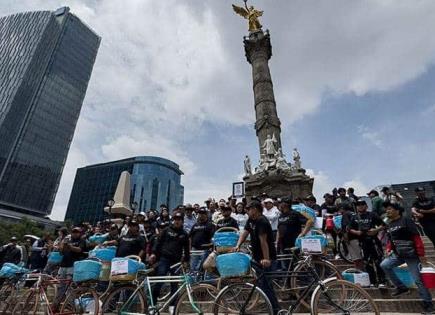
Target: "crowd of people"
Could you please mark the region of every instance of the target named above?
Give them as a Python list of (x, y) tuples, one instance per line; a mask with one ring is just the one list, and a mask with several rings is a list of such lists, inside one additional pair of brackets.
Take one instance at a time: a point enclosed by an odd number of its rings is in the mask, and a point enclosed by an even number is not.
[[(171, 265), (181, 262), (192, 270), (198, 270), (213, 246), (213, 235), (219, 228), (232, 228), (240, 231), (240, 237), (234, 251), (238, 251), (246, 239), (250, 240), (253, 260), (259, 263), (253, 266), (267, 271), (279, 268), (276, 256), (295, 246), (296, 239), (310, 234), (315, 227), (322, 230), (332, 241), (333, 260), (344, 254), (354, 263), (355, 267), (368, 273), (372, 284), (381, 287), (387, 285), (388, 281), (394, 285), (393, 297), (409, 292), (393, 271), (394, 267), (406, 262), (414, 279), (423, 302), (424, 314), (434, 314), (431, 293), (424, 287), (419, 274), (419, 264), (425, 261), (420, 226), (431, 241), (435, 241), (435, 202), (433, 197), (427, 197), (423, 187), (416, 188), (416, 198), (411, 210), (405, 215), (401, 195), (386, 187), (380, 193), (374, 189), (367, 194), (370, 199), (357, 197), (352, 188), (338, 188), (323, 196), (323, 202), (319, 204), (312, 194), (302, 199), (287, 197), (273, 199), (264, 194), (247, 203), (232, 198), (218, 200), (208, 199), (203, 206), (196, 204), (181, 205), (169, 212), (167, 205), (161, 205), (159, 211), (151, 210), (118, 220), (106, 220), (95, 224), (83, 223), (73, 227), (69, 230), (65, 227), (60, 228), (55, 236), (48, 232), (38, 239), (28, 237), (19, 245), (16, 237), (12, 237), (9, 243), (0, 248), (0, 264), (8, 262), (51, 274), (55, 273), (62, 278), (72, 278), (74, 262), (87, 258), (88, 252), (97, 246), (116, 246), (116, 257), (135, 255), (154, 267), (157, 275), (168, 275)], [(266, 278), (260, 284), (275, 309), (278, 309), (277, 301)], [(60, 252), (63, 258), (59, 264), (52, 264), (48, 259), (50, 252)], [(332, 226), (329, 221), (337, 215), (342, 216), (341, 227)], [(104, 243), (97, 244), (92, 241), (93, 236), (105, 235)], [(158, 284), (153, 289), (153, 297), (158, 298), (161, 288)], [(191, 250), (202, 251), (202, 255), (190, 256)], [(340, 252), (339, 241), (346, 246)], [(366, 200), (371, 203), (370, 211)]]

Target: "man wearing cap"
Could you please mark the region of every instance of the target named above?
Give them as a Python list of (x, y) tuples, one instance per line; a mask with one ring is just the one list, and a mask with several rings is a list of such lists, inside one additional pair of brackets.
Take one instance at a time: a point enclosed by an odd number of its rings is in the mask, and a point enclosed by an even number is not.
[(403, 198), (401, 194), (397, 192), (393, 191), (393, 189), (389, 187), (383, 187), (381, 190), (382, 193), (384, 198), (384, 201), (388, 201), (394, 203), (398, 203), (402, 205)]
[[(280, 202), (279, 207), (281, 214), (278, 220), (277, 245), (277, 252), (283, 254), (285, 253), (284, 250), (294, 247), (296, 239), (299, 237), (305, 236), (309, 231), (310, 229), (307, 224), (306, 226), (307, 218), (300, 213), (295, 211), (291, 208), (292, 202), (292, 197), (284, 197), (286, 198), (281, 198)], [(305, 225), (305, 229), (301, 228)]]
[[(366, 202), (364, 199), (360, 199), (356, 202), (357, 212), (352, 218), (348, 226), (347, 227), (349, 242), (348, 248), (350, 256), (354, 263), (356, 268), (363, 270), (365, 269), (368, 273), (372, 284), (384, 284), (385, 280), (385, 276), (380, 266), (383, 254), (382, 245), (376, 235), (381, 231), (385, 229), (385, 224), (377, 214), (367, 211), (368, 207)], [(372, 262), (373, 266), (369, 263)]]
[[(152, 255), (150, 257), (150, 263), (158, 261), (156, 269), (156, 276), (165, 276), (169, 273), (172, 273), (171, 266), (176, 263), (181, 262), (184, 264), (188, 264), (190, 260), (190, 251), (189, 236), (183, 228), (183, 223), (184, 215), (179, 212), (175, 212), (172, 217), (173, 223), (161, 232), (152, 251)], [(154, 303), (156, 303), (163, 283), (158, 283), (153, 288), (153, 292)], [(171, 283), (171, 292), (174, 293), (177, 287), (175, 283)]]
[(263, 202), (264, 205), (263, 214), (269, 221), (271, 225), (273, 233), (274, 240), (276, 240), (277, 229), (278, 227), (278, 219), (281, 213), (280, 212), (274, 204), (274, 201), (270, 198), (266, 198)]
[(17, 245), (17, 238), (14, 236), (10, 238), (10, 242), (7, 244), (1, 247), (0, 251), (0, 255), (2, 256), (1, 266), (5, 263), (9, 263), (18, 264), (21, 260), (21, 251)]
[(232, 212), (232, 210), (231, 208), (227, 206), (222, 209), (222, 212), (223, 218), (218, 221), (216, 225), (217, 229), (228, 227), (237, 228), (235, 229), (239, 230), (239, 226), (236, 220), (231, 216)]
[(420, 262), (426, 262), (423, 242), (418, 232), (417, 227), (411, 219), (403, 215), (403, 209), (399, 204), (387, 202), (384, 205), (389, 222), (387, 229), (388, 240), (387, 247), (387, 257), (382, 261), (381, 266), (390, 280), (395, 285), (396, 289), (391, 295), (395, 297), (409, 292), (409, 289), (402, 283), (394, 272), (394, 268), (405, 263), (417, 286), (419, 294), (423, 302), (423, 310), (422, 314), (435, 314), (432, 301), (432, 297), (429, 291), (424, 285), (421, 279), (420, 272)]
[(194, 213), (194, 209), (192, 205), (188, 203), (185, 207), (184, 226), (185, 231), (188, 233), (190, 233), (190, 231), (193, 226), (196, 222), (197, 220)]
[[(58, 278), (63, 279), (72, 279), (73, 274), (74, 270), (74, 263), (81, 260), (85, 257), (84, 253), (86, 250), (86, 242), (82, 238), (82, 229), (76, 226), (71, 229), (71, 234), (64, 238), (61, 242), (59, 246), (59, 251), (63, 256), (58, 273)], [(63, 299), (66, 292), (68, 285), (64, 282), (60, 282), (56, 297), (54, 301), (53, 306), (54, 310), (57, 310), (60, 304)]]
[(383, 200), (379, 195), (378, 191), (377, 191), (373, 189), (368, 193), (367, 194), (371, 200), (372, 204), (372, 211), (382, 218), (383, 217), (385, 216), (385, 210), (383, 206), (384, 201)]
[(129, 223), (129, 227), (128, 231), (126, 235), (121, 237), (117, 243), (118, 245), (116, 255), (116, 257), (125, 257), (131, 255), (135, 255), (141, 257), (142, 259), (145, 258), (144, 252), (146, 244), (145, 238), (140, 232), (139, 223), (132, 219)]
[(201, 268), (200, 263), (205, 260), (209, 253), (208, 249), (212, 248), (212, 239), (215, 231), (215, 227), (208, 218), (207, 210), (204, 208), (200, 208), (198, 211), (198, 217), (197, 221), (193, 226), (190, 232), (189, 236), (192, 250), (199, 251), (203, 251), (203, 255), (198, 255), (192, 256), (191, 261), (191, 271), (197, 271)]
[[(252, 248), (252, 258), (260, 265), (254, 264), (253, 268), (258, 270), (258, 273), (272, 271), (276, 270), (278, 266), (276, 259), (276, 249), (274, 243), (272, 228), (270, 222), (263, 214), (263, 208), (260, 202), (256, 201), (252, 201), (247, 208), (249, 218), (242, 233), (241, 233), (235, 250), (239, 251), (241, 246), (246, 240), (249, 234), (250, 235)], [(269, 299), (272, 305), (275, 315), (280, 310), (279, 304), (272, 287), (267, 276), (258, 278), (258, 285), (264, 292)]]

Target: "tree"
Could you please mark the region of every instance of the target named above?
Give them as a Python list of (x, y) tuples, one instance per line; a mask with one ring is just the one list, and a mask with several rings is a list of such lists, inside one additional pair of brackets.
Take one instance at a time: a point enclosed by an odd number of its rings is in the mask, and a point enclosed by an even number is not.
[(41, 237), (43, 233), (47, 231), (38, 226), (38, 224), (25, 218), (23, 218), (20, 222), (16, 223), (4, 222), (0, 221), (0, 244), (5, 244), (9, 243), (10, 238), (13, 236), (17, 237), (19, 242), (23, 241), (23, 236), (29, 234)]

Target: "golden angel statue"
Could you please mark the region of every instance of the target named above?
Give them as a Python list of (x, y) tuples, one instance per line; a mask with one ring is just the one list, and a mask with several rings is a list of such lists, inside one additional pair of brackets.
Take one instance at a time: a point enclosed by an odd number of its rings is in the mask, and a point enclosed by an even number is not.
[(248, 20), (249, 28), (249, 32), (254, 32), (259, 30), (263, 27), (262, 26), (259, 21), (258, 18), (263, 15), (263, 11), (256, 10), (253, 6), (248, 7), (246, 3), (247, 1), (244, 0), (245, 4), (245, 8), (237, 6), (233, 4), (232, 6), (234, 11), (241, 16)]

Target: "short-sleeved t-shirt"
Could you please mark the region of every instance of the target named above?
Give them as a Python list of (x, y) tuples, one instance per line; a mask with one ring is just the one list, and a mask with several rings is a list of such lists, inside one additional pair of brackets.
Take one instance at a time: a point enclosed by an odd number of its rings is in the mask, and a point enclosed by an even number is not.
[[(362, 231), (366, 232), (367, 231), (378, 226), (385, 225), (385, 224), (379, 216), (375, 213), (366, 211), (366, 212), (353, 215), (348, 227), (350, 229)], [(356, 235), (349, 233), (349, 239), (359, 239), (364, 237), (365, 236), (360, 237)]]
[(194, 224), (191, 230), (189, 235), (191, 239), (191, 242), (192, 248), (197, 249), (205, 249), (210, 246), (203, 246), (211, 243), (212, 239), (215, 229), (214, 225), (209, 221), (202, 223), (198, 222)]
[(277, 240), (278, 244), (282, 249), (294, 247), (296, 239), (302, 231), (302, 227), (306, 222), (306, 218), (298, 212), (292, 210), (284, 215), (284, 213), (279, 217), (278, 222), (279, 239)]
[(338, 209), (338, 207), (334, 204), (329, 205), (325, 203), (324, 202), (321, 206), (320, 205), (321, 211), (325, 210), (327, 214), (333, 214), (337, 213)]
[(63, 258), (60, 264), (60, 267), (66, 267), (64, 268), (73, 267), (74, 263), (75, 262), (80, 260), (84, 258), (84, 256), (83, 252), (85, 252), (86, 248), (86, 241), (81, 238), (75, 239), (70, 238), (68, 242), (71, 246), (77, 247), (81, 248), (82, 252), (78, 253), (70, 250), (66, 250), (62, 251)]
[(387, 227), (387, 234), (390, 240), (394, 241), (397, 240), (405, 240), (407, 241), (412, 240), (414, 235), (419, 235), (416, 225), (410, 218), (402, 216), (400, 219), (390, 222)]
[[(414, 208), (422, 210), (429, 210), (435, 208), (435, 202), (434, 198), (430, 198), (420, 199), (416, 198), (413, 204)], [(423, 218), (418, 219), (422, 224), (433, 223), (435, 224), (435, 214), (423, 214)]]
[(225, 227), (232, 227), (238, 229), (239, 229), (239, 226), (237, 220), (232, 217), (228, 217), (230, 218), (224, 218), (219, 220), (216, 225), (217, 229)]
[(120, 238), (119, 243), (116, 254), (116, 257), (125, 257), (131, 255), (138, 255), (142, 251), (140, 250), (145, 250), (145, 246), (146, 242), (144, 236), (140, 235), (136, 236), (134, 236), (129, 233), (126, 233), (128, 234)]
[(256, 220), (248, 219), (244, 229), (250, 233), (253, 257), (255, 261), (260, 262), (264, 257), (261, 247), (260, 236), (264, 234), (266, 235), (267, 242), (269, 250), (269, 255), (271, 260), (276, 260), (276, 250), (274, 245), (272, 228), (268, 219), (262, 215)]

